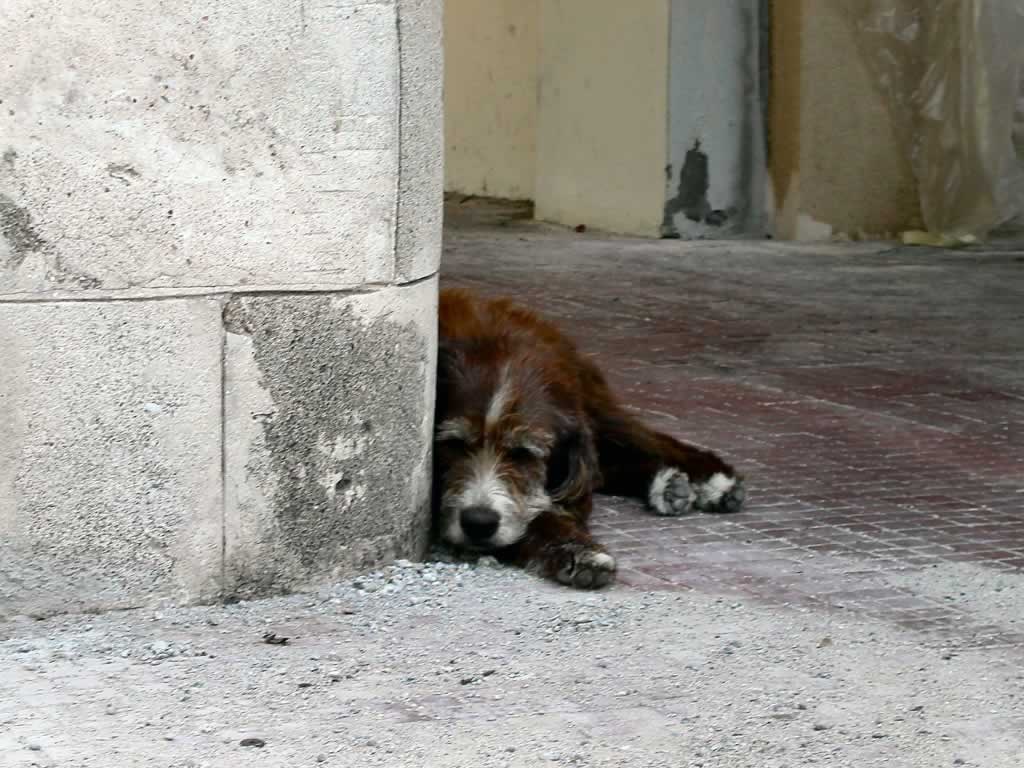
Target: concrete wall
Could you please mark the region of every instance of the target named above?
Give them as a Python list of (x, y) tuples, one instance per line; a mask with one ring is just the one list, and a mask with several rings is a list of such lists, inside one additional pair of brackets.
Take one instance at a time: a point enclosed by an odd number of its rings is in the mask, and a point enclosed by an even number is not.
[(462, 193), (514, 199), (533, 199), (536, 166), (537, 80), (539, 56), (539, 0), (446, 0), (444, 18), (446, 119), (445, 124), (446, 165), (446, 189)]
[(640, 3), (624, 3), (617, 0), (553, 0), (541, 3), (541, 45), (537, 152), (536, 217), (569, 225), (580, 224), (616, 232), (658, 236), (663, 218), (667, 153), (669, 0), (650, 0)]
[[(890, 234), (921, 225), (918, 186), (911, 170), (908, 141), (895, 124), (860, 51), (851, 13), (860, 6), (840, 0), (766, 0), (655, 0), (628, 4), (615, 0), (446, 0), (448, 188), (465, 193), (535, 199), (537, 217), (570, 226), (580, 224), (633, 235), (698, 237), (747, 236), (773, 232), (777, 237), (803, 239)], [(770, 24), (770, 58), (763, 53), (760, 30)], [(765, 91), (770, 91), (768, 115), (763, 109)]]
[(416, 556), (425, 544), (441, 205), (441, 14), (438, 0), (267, 3), (248, 0), (168, 5), (151, 0), (6, 0), (0, 12), (0, 357), (0, 616), (201, 601), (303, 588), (398, 555)]
[[(462, 193), (535, 200), (536, 217), (569, 226), (580, 224), (626, 234), (702, 236), (750, 230), (750, 210), (761, 210), (764, 186), (763, 130), (758, 106), (757, 0), (736, 0), (715, 4), (691, 0), (624, 3), (613, 0), (446, 0), (445, 24), (446, 189)], [(698, 139), (704, 174), (681, 176)], [(690, 219), (697, 204), (711, 206), (694, 222)], [(688, 198), (695, 188), (698, 200), (691, 205)]]
[(764, 198), (766, 178), (764, 125), (761, 105), (760, 64), (760, 0), (672, 0), (669, 51), (669, 160), (663, 233), (668, 236), (707, 237), (765, 233)]
[(776, 210), (776, 235), (788, 239), (818, 239), (841, 233), (850, 235), (895, 233), (920, 224), (918, 194), (910, 163), (910, 148), (899, 134), (861, 54), (845, 0), (775, 0), (773, 7), (773, 64), (771, 105), (771, 172)]

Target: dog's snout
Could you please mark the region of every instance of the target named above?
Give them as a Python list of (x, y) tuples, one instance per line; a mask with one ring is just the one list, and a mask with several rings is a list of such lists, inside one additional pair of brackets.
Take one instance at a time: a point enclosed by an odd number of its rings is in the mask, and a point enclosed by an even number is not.
[(494, 510), (485, 506), (474, 506), (463, 510), (460, 515), (460, 524), (466, 535), (471, 541), (483, 542), (490, 538), (497, 532), (499, 525), (499, 514)]

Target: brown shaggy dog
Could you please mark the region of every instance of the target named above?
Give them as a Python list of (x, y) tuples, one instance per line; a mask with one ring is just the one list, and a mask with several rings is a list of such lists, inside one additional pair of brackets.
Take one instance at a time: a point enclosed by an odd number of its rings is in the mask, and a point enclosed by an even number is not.
[(463, 290), (443, 290), (440, 299), (440, 333), (435, 444), (435, 521), (443, 541), (458, 548), (491, 553), (503, 561), (528, 567), (562, 583), (584, 588), (600, 587), (612, 581), (617, 563), (587, 532), (593, 492), (642, 498), (657, 515), (677, 516), (694, 509), (705, 512), (735, 512), (745, 499), (742, 479), (718, 456), (646, 427), (618, 405), (597, 366), (578, 353), (573, 343), (548, 322), (509, 300), (485, 300)]

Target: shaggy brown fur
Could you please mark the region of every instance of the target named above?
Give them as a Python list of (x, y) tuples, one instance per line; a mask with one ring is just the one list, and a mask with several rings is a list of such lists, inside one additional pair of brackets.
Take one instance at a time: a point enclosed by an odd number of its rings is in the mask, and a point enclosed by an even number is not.
[(533, 569), (560, 582), (584, 588), (600, 587), (614, 579), (615, 561), (587, 531), (595, 491), (643, 499), (655, 514), (678, 515), (691, 511), (732, 512), (739, 510), (745, 497), (743, 480), (719, 456), (648, 428), (624, 410), (612, 394), (601, 373), (556, 327), (510, 300), (485, 300), (463, 290), (444, 290), (440, 300), (440, 341), (436, 411), (435, 486), (436, 525), (443, 540), (457, 547), (495, 554), (499, 559)]

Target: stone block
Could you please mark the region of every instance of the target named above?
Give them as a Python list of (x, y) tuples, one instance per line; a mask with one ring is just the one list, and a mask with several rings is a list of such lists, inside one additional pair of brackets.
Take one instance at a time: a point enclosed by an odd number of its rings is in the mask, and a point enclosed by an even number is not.
[(441, 214), (441, 0), (305, 0), (301, 2), (113, 0), (5, 0), (0, 3), (0, 449), (0, 616), (208, 601), (298, 589), (423, 551), (429, 528), (429, 470)]
[[(165, 4), (149, 0), (5, 0), (0, 6), (0, 37), (3, 41), (0, 96), (0, 297), (97, 291), (285, 286), (344, 288), (394, 279), (399, 155), (399, 28), (395, 3), (322, 0), (288, 3), (241, 0)], [(426, 153), (431, 165), (415, 174), (416, 141), (438, 144), (436, 117), (425, 116), (425, 132), (410, 129), (408, 186), (433, 189), (439, 179), (439, 147)], [(414, 50), (410, 94), (437, 90), (414, 79), (439, 76), (439, 35)], [(438, 216), (433, 196), (424, 209), (412, 203), (420, 220)], [(430, 232), (413, 253), (437, 250)], [(411, 217), (403, 236), (420, 241)], [(429, 258), (414, 254), (405, 260), (419, 265)], [(424, 99), (410, 95), (415, 110)]]
[(199, 298), (149, 301), (0, 304), (0, 616), (129, 607), (167, 600), (179, 604), (214, 599), (221, 590), (222, 509), (220, 404), (222, 335), (219, 301)]
[(436, 281), (432, 279), (405, 287), (344, 295), (234, 296), (225, 307), (226, 349), (225, 408), (225, 566), (227, 594), (241, 597), (289, 591), (331, 581), (395, 557), (415, 557), (423, 553), (429, 528), (429, 469), (433, 406), (433, 375), (436, 358)]

